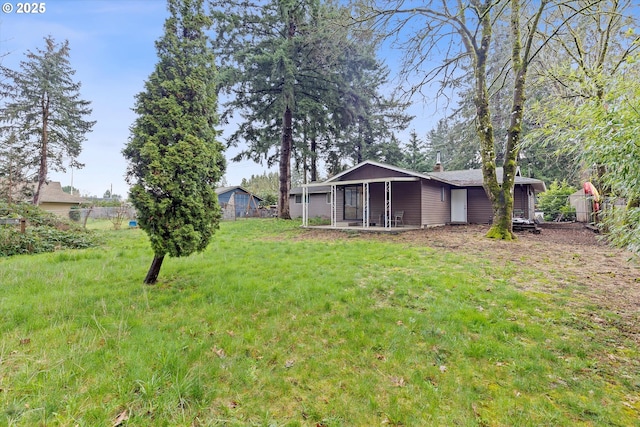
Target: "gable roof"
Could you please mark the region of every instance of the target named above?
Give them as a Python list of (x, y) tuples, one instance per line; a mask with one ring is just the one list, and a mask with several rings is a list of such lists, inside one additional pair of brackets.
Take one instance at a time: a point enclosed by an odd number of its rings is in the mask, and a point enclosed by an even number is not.
[(251, 195), (256, 199), (260, 201), (264, 200), (263, 199), (253, 194), (241, 186), (229, 186), (225, 187), (219, 187), (215, 189), (216, 194), (218, 195), (226, 193), (231, 191), (240, 190), (245, 193)]
[(39, 199), (39, 203), (63, 203), (78, 204), (84, 201), (81, 197), (71, 194), (64, 192), (62, 189), (61, 183), (56, 181), (51, 181), (44, 184), (41, 189), (41, 193)]
[[(54, 203), (77, 204), (84, 202), (82, 197), (64, 192), (60, 182), (56, 181), (50, 181), (44, 183), (40, 190), (39, 203)], [(31, 202), (37, 184), (33, 182), (19, 182), (14, 185), (12, 192), (12, 196), (14, 200), (19, 200), (25, 202)], [(3, 183), (7, 181), (0, 178), (0, 183)]]
[(429, 180), (432, 178), (427, 175), (405, 169), (395, 166), (374, 161), (370, 160), (366, 160), (332, 177), (324, 182), (327, 183), (338, 181), (344, 176), (356, 170), (366, 166), (370, 165), (409, 175), (410, 176)]
[[(334, 176), (323, 182), (306, 184), (308, 188), (316, 188), (315, 193), (319, 193), (324, 191), (328, 192), (332, 183), (339, 182), (341, 178), (356, 170), (369, 165), (408, 175), (411, 177), (429, 180), (433, 179), (448, 184), (459, 187), (472, 187), (483, 186), (483, 174), (481, 169), (458, 170), (438, 172), (420, 173), (394, 166), (370, 160), (366, 160)], [(537, 192), (542, 192), (546, 191), (546, 187), (543, 181), (534, 178), (522, 177), (520, 173), (520, 169), (518, 166), (514, 183), (517, 185), (530, 185)], [(499, 167), (496, 170), (498, 181), (501, 184), (503, 180), (503, 168)], [(301, 194), (301, 189), (296, 188), (292, 190), (298, 190)]]
[[(481, 169), (470, 169), (468, 170), (449, 171), (437, 172), (430, 172), (429, 174), (432, 178), (445, 183), (460, 187), (483, 186), (483, 174)], [(537, 179), (524, 177), (520, 176), (520, 169), (518, 168), (516, 173), (515, 182), (516, 185), (530, 185), (538, 192), (544, 192), (546, 187), (543, 181)], [(499, 167), (496, 170), (497, 179), (500, 184), (503, 182), (503, 168)]]

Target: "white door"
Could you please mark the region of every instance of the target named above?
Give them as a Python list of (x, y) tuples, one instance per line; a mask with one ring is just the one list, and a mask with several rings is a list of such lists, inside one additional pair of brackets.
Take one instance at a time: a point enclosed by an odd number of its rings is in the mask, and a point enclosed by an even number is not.
[(467, 223), (467, 189), (451, 189), (451, 222)]

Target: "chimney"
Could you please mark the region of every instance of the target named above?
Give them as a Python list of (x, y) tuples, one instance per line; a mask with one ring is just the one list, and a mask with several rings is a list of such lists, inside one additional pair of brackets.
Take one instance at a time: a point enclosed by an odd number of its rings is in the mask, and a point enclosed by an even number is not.
[(441, 161), (441, 155), (440, 151), (437, 151), (436, 158), (436, 163), (434, 167), (433, 172), (443, 172), (444, 170)]

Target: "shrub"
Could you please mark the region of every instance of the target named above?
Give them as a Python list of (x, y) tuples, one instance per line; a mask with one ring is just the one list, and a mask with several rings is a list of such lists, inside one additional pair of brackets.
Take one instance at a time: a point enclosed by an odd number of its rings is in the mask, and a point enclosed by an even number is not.
[(9, 205), (0, 201), (0, 217), (23, 217), (27, 219), (27, 227), (25, 233), (21, 233), (18, 227), (12, 226), (0, 226), (0, 256), (10, 256), (22, 254), (30, 254), (54, 251), (58, 249), (81, 249), (96, 246), (99, 242), (97, 235), (93, 232), (86, 230), (75, 224), (58, 217), (35, 206), (24, 204)]
[(544, 212), (544, 219), (547, 221), (553, 221), (559, 218), (570, 220), (575, 219), (575, 209), (572, 209), (569, 203), (569, 196), (577, 190), (565, 181), (559, 184), (558, 181), (553, 181), (545, 193), (543, 193), (538, 196), (538, 209)]

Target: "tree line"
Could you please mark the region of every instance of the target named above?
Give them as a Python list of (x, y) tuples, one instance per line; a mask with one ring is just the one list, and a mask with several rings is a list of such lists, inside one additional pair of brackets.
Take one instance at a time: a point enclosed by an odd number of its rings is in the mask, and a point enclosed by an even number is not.
[[(273, 0), (257, 3), (240, 0), (169, 0), (164, 36), (155, 43), (159, 61), (133, 105), (137, 117), (123, 153), (128, 162), (127, 179), (131, 187), (130, 198), (140, 214), (140, 226), (149, 234), (155, 254), (146, 282), (155, 282), (164, 255), (183, 256), (206, 247), (220, 218), (213, 189), (225, 173), (225, 146), (243, 145), (235, 160), (246, 158), (278, 167), (278, 216), (289, 219), (288, 197), (293, 172), (314, 181), (324, 172), (329, 176), (366, 159), (381, 160), (418, 171), (429, 171), (436, 151), (441, 151), (447, 169), (481, 168), (486, 192), (493, 205), (493, 224), (488, 236), (511, 240), (514, 180), (519, 165), (540, 179), (566, 178), (597, 181), (607, 194), (625, 196), (629, 201), (624, 217), (610, 224), (610, 230), (621, 230), (621, 236), (638, 224), (638, 142), (638, 39), (629, 1), (605, 0), (476, 0), (455, 3), (433, 0), (422, 2), (358, 0), (351, 4), (321, 0)], [(35, 66), (48, 50), (59, 51), (57, 69), (75, 112), (67, 134), (32, 125), (31, 116), (5, 102), (3, 147), (19, 147), (17, 140), (38, 140), (41, 166), (44, 151), (76, 158), (83, 137), (93, 124), (83, 118), (91, 112), (86, 101), (81, 101), (66, 58), (68, 44), (57, 45), (47, 38), (47, 50), (32, 55), (23, 67)], [(422, 139), (413, 131), (402, 149), (396, 132), (406, 129), (411, 119), (405, 109), (430, 85), (438, 88), (438, 94), (453, 93), (453, 111)], [(399, 76), (404, 83), (394, 92), (390, 71), (377, 56), (383, 43), (402, 53)], [(2, 70), (9, 79), (2, 92), (19, 100), (20, 74)], [(38, 181), (46, 178), (47, 164), (60, 168), (62, 157), (53, 155), (38, 171)], [(233, 131), (227, 141), (221, 142), (218, 129), (225, 125)], [(41, 119), (48, 124), (62, 105)], [(24, 98), (36, 99), (26, 87)]]

